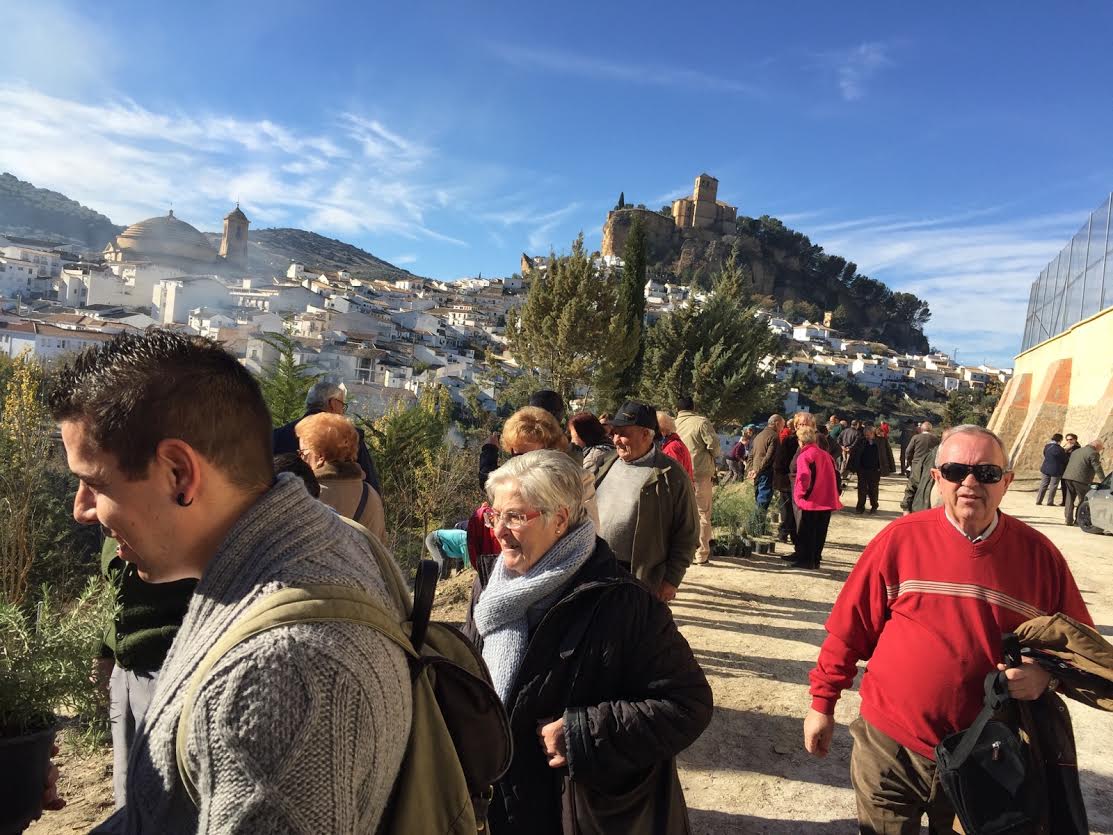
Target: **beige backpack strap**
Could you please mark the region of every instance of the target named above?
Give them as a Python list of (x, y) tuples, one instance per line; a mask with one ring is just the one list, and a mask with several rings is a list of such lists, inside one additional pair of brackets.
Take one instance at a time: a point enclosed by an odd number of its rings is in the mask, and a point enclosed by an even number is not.
[[(266, 596), (253, 605), (209, 650), (188, 682), (183, 709), (178, 721), (176, 736), (176, 757), (178, 770), (187, 793), (195, 805), (199, 805), (199, 792), (187, 765), (186, 750), (192, 712), (199, 689), (214, 666), (237, 645), (262, 632), (277, 627), (295, 624), (321, 622), (348, 622), (370, 627), (396, 644), (411, 658), (419, 658), (397, 620), (365, 592), (353, 587), (323, 584), (283, 589)], [(374, 552), (376, 546), (386, 554), (385, 550), (372, 536)]]
[(413, 607), (412, 597), (407, 584), (396, 561), (378, 538), (362, 525), (346, 517), (338, 516), (342, 521), (365, 537), (378, 566), (388, 593), (403, 615), (401, 619), (405, 621), (411, 619)]

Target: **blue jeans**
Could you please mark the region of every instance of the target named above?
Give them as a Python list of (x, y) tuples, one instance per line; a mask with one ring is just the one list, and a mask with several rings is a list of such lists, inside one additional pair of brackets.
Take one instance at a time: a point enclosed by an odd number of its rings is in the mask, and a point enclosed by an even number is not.
[(771, 471), (757, 474), (755, 486), (756, 490), (756, 504), (764, 510), (767, 510), (771, 502), (773, 491), (773, 476)]

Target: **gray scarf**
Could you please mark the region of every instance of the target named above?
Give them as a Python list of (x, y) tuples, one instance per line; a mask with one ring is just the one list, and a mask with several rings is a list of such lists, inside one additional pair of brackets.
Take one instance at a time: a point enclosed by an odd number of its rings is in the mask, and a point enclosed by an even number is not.
[(501, 558), (496, 560), (490, 578), (475, 607), (474, 622), (479, 633), (483, 638), (483, 657), (490, 671), (495, 689), (505, 704), (509, 698), (528, 645), (529, 615), (530, 610), (545, 610), (554, 603), (561, 592), (594, 551), (595, 531), (591, 520), (586, 520), (555, 543), (538, 562), (523, 575), (515, 575), (508, 572)]

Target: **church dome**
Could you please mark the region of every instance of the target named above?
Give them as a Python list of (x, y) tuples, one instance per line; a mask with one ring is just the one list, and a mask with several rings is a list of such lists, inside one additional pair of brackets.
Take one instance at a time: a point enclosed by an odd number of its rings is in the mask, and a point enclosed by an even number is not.
[(140, 260), (156, 262), (177, 261), (199, 262), (203, 264), (216, 263), (217, 253), (198, 229), (174, 216), (172, 209), (168, 215), (151, 218), (130, 226), (116, 238), (114, 252), (119, 261), (135, 261)]

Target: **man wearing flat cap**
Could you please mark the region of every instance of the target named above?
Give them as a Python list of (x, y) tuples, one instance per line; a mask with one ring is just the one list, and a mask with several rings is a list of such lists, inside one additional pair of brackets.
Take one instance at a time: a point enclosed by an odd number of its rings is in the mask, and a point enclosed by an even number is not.
[(596, 477), (596, 500), (600, 517), (600, 535), (612, 549), (618, 561), (667, 603), (673, 598), (691, 562), (699, 541), (699, 520), (691, 480), (678, 463), (658, 450), (653, 441), (658, 429), (655, 409), (643, 403), (629, 400), (611, 419), (616, 453), (601, 466)]

